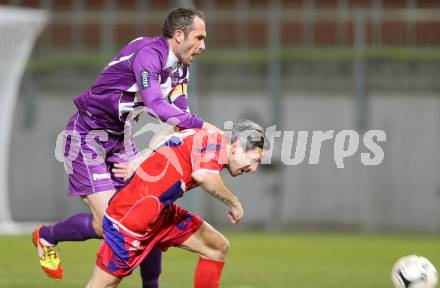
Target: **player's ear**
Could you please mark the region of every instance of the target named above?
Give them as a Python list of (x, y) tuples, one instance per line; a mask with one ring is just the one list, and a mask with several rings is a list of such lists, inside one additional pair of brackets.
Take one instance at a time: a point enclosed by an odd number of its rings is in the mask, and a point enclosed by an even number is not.
[(175, 32), (174, 37), (177, 43), (180, 44), (182, 43), (185, 37), (184, 32), (182, 30), (178, 29)]
[(232, 155), (236, 154), (238, 147), (238, 141), (237, 141), (233, 143), (232, 143), (230, 147), (231, 154), (234, 154)]

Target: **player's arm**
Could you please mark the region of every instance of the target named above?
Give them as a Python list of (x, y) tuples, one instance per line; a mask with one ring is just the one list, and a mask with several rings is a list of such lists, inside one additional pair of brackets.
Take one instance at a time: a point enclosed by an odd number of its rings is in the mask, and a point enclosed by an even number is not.
[(244, 211), (238, 197), (233, 194), (230, 190), (224, 183), (223, 179), (219, 173), (202, 172), (198, 173), (194, 173), (192, 177), (206, 192), (219, 200), (230, 207), (230, 212), (229, 210), (228, 216), (230, 220), (233, 224), (237, 224), (244, 214)]
[(131, 178), (133, 174), (137, 169), (145, 160), (149, 158), (149, 157), (159, 145), (161, 143), (170, 135), (175, 132), (175, 127), (167, 126), (167, 128), (160, 131), (154, 135), (146, 147), (139, 152), (138, 155), (129, 162), (119, 163), (115, 163), (113, 166), (112, 171), (115, 177), (120, 178), (124, 181), (126, 181)]
[[(181, 94), (183, 95), (178, 96), (173, 102), (173, 104), (179, 108), (180, 110), (190, 112), (188, 100), (187, 95)], [(223, 131), (212, 124), (209, 123), (205, 121), (203, 124), (202, 129), (214, 131), (221, 134), (225, 133)]]
[(137, 53), (133, 61), (133, 69), (139, 89), (139, 91), (146, 107), (151, 109), (151, 114), (158, 117), (163, 121), (183, 129), (192, 128), (202, 128), (204, 124), (203, 120), (197, 116), (187, 111), (183, 111), (166, 101), (160, 88), (159, 75), (162, 65), (159, 59), (159, 52), (151, 47), (146, 47)]

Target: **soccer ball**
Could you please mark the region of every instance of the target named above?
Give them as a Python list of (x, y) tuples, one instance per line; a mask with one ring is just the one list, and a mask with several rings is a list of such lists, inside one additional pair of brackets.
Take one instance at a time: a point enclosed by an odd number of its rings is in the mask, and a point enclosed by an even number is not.
[(431, 262), (424, 257), (415, 255), (411, 255), (400, 258), (395, 264), (392, 269), (391, 276), (393, 284), (395, 288), (435, 288), (438, 281), (438, 275), (436, 269)]

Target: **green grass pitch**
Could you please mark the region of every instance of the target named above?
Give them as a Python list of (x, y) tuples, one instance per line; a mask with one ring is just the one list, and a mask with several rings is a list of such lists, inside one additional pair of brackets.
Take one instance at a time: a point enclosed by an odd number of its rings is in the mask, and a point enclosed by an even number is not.
[[(247, 233), (225, 233), (231, 244), (231, 251), (224, 271), (221, 287), (236, 288), (322, 288), (372, 288), (391, 287), (390, 276), (390, 269), (395, 260), (404, 255), (411, 254), (423, 255), (432, 261), (435, 266), (440, 267), (440, 236), (354, 234), (310, 233)], [(16, 288), (21, 287), (84, 287), (92, 272), (96, 253), (100, 240), (91, 240), (86, 242), (64, 243), (60, 245), (65, 274), (63, 281), (53, 281), (45, 276), (39, 266), (37, 257), (29, 235), (23, 236), (0, 236), (0, 287)], [(190, 253), (173, 247), (164, 254), (163, 261), (164, 265), (161, 280), (161, 288), (179, 288), (192, 287), (193, 270), (198, 257)], [(137, 269), (133, 275), (123, 280), (121, 287), (141, 287)]]

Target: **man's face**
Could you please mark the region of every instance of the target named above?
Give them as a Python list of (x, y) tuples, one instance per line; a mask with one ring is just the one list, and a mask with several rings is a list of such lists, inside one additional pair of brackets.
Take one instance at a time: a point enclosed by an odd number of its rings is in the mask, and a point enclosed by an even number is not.
[(176, 55), (182, 63), (186, 65), (190, 65), (193, 61), (195, 57), (201, 53), (206, 48), (205, 43), (206, 33), (205, 24), (203, 20), (199, 17), (195, 16), (193, 20), (192, 30), (185, 35), (182, 31), (178, 30), (178, 34), (177, 37), (179, 45), (178, 46)]
[(259, 148), (252, 149), (245, 152), (243, 148), (240, 145), (234, 144), (231, 147), (227, 166), (230, 174), (234, 177), (238, 176), (244, 173), (250, 173), (256, 171), (261, 161), (263, 154), (263, 149)]

